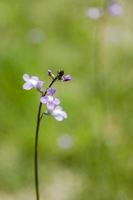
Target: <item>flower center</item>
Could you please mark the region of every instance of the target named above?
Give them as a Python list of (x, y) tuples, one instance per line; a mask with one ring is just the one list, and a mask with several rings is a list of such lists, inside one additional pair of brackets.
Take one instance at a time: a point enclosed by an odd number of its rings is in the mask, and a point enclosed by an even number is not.
[(54, 100), (53, 96), (48, 96), (48, 100), (50, 103), (53, 102), (53, 98)]
[(35, 87), (37, 85), (37, 81), (32, 79), (30, 79), (31, 84)]

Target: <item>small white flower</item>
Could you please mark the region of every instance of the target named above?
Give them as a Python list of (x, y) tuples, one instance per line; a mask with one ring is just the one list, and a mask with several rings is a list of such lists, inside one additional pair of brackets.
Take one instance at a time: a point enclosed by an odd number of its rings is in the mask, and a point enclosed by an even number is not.
[(43, 31), (39, 28), (34, 28), (30, 30), (29, 30), (27, 34), (26, 35), (28, 42), (32, 43), (34, 45), (39, 44), (43, 41), (44, 37), (44, 35)]
[(74, 144), (74, 138), (71, 136), (67, 134), (64, 134), (60, 135), (57, 141), (58, 146), (62, 149), (67, 149), (65, 150), (72, 148)]
[(55, 109), (50, 112), (51, 115), (55, 117), (54, 118), (58, 121), (62, 121), (62, 120), (67, 118), (67, 113), (63, 111), (61, 106), (56, 106)]
[(86, 15), (90, 18), (94, 20), (95, 20), (99, 19), (102, 15), (101, 9), (99, 8), (93, 7), (91, 7), (86, 10)]
[(23, 76), (23, 80), (26, 82), (23, 84), (23, 89), (28, 90), (32, 89), (33, 88), (37, 88), (35, 89), (41, 90), (43, 83), (44, 82), (40, 81), (38, 77), (34, 76), (33, 75), (30, 79), (30, 76), (28, 74), (24, 74)]

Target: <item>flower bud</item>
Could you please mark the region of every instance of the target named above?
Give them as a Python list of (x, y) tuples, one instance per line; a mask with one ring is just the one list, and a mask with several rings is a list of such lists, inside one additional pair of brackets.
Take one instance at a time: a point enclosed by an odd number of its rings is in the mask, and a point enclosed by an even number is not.
[(63, 70), (59, 70), (57, 73), (58, 77), (58, 80), (62, 80), (63, 74), (64, 76), (64, 71)]
[(53, 74), (51, 69), (48, 69), (48, 76), (50, 76), (53, 80), (55, 77), (55, 75)]
[(69, 75), (64, 75), (62, 78), (63, 81), (70, 81), (71, 80), (71, 76)]

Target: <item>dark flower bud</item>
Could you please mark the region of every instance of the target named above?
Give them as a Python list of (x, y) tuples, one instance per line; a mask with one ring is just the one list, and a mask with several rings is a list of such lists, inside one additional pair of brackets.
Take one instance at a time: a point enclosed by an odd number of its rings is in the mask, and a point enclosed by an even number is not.
[(56, 73), (58, 73), (58, 80), (62, 80), (63, 74), (64, 76), (64, 71), (62, 70), (60, 70)]

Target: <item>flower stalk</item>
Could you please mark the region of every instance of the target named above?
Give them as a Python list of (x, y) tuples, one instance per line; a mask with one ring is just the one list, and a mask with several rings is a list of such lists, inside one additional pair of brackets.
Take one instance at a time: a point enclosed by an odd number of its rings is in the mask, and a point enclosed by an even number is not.
[(42, 104), (40, 101), (37, 117), (37, 123), (36, 127), (35, 140), (35, 146), (34, 161), (34, 168), (35, 176), (34, 174), (35, 178), (35, 186), (36, 196), (36, 200), (39, 200), (39, 184), (38, 169), (38, 138), (40, 123), (41, 119), (40, 117), (42, 105)]
[[(38, 166), (38, 139), (39, 133), (40, 123), (43, 115), (41, 113), (42, 106), (42, 102), (39, 103), (39, 104), (37, 116), (36, 130), (35, 135), (35, 145), (34, 160), (34, 171), (35, 175), (34, 173), (35, 179), (35, 188), (36, 196), (36, 200), (39, 200), (40, 199), (39, 190), (39, 181)], [(50, 84), (48, 88), (50, 88), (57, 79), (57, 77), (55, 77)], [(47, 92), (47, 90), (41, 95), (44, 96), (45, 96)]]
[[(38, 164), (38, 139), (39, 135), (40, 123), (44, 115), (50, 115), (54, 117), (57, 121), (61, 121), (67, 118), (67, 113), (63, 111), (61, 106), (59, 106), (60, 102), (61, 101), (57, 98), (53, 97), (53, 94), (54, 96), (56, 90), (53, 87), (52, 89), (52, 85), (58, 80), (63, 81), (69, 81), (71, 80), (71, 76), (69, 75), (64, 75), (64, 71), (63, 70), (59, 70), (55, 76), (49, 68), (48, 72), (48, 76), (53, 79), (46, 90), (43, 90), (43, 81), (40, 81), (38, 77), (34, 76), (30, 77), (28, 74), (24, 74), (23, 77), (23, 78), (25, 82), (23, 85), (23, 89), (28, 90), (29, 90), (36, 87), (37, 91), (41, 93), (41, 96), (37, 114), (37, 118), (35, 136), (34, 157), (34, 168), (35, 184), (36, 200), (38, 200), (40, 199), (39, 187), (39, 183)], [(47, 108), (46, 112), (42, 112), (42, 105), (45, 104)]]

